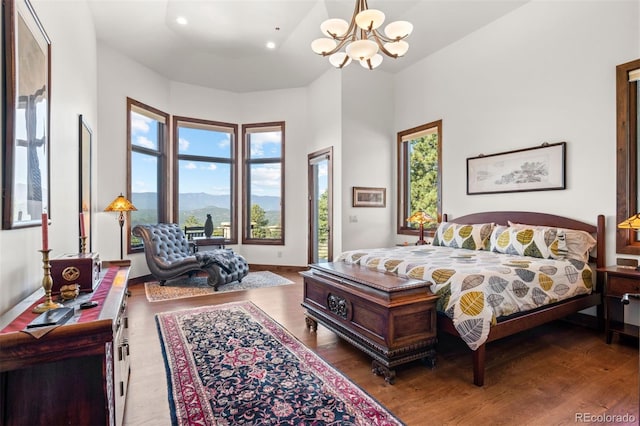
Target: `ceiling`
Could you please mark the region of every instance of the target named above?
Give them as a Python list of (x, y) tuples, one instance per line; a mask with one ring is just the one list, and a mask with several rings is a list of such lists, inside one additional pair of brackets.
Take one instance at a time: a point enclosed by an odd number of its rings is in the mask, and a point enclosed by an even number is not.
[[(350, 21), (356, 0), (90, 0), (89, 5), (94, 21), (98, 40), (171, 80), (235, 92), (248, 92), (306, 86), (332, 67), (327, 59), (311, 52), (310, 42), (322, 36), (319, 26), (327, 18), (340, 18)], [(383, 11), (386, 16), (385, 24), (397, 20), (407, 20), (414, 25), (413, 33), (406, 39), (411, 48), (403, 58), (393, 59), (385, 56), (382, 65), (373, 71), (366, 70), (353, 61), (348, 67), (358, 67), (362, 72), (375, 72), (379, 70), (395, 73), (523, 5), (528, 0), (368, 0), (369, 7)], [(175, 21), (179, 15), (188, 19), (188, 25), (180, 25)], [(277, 46), (271, 50), (265, 47), (269, 40)]]

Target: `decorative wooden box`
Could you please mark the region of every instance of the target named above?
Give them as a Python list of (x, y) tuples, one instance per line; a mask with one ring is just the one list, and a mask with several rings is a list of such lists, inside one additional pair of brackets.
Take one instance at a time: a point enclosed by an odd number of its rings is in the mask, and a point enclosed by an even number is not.
[(313, 330), (317, 330), (317, 322), (322, 324), (373, 358), (372, 372), (384, 375), (387, 382), (393, 383), (395, 379), (395, 366), (424, 358), (432, 367), (436, 363), (436, 303), (439, 296), (431, 293), (425, 281), (383, 274), (358, 265), (350, 265), (343, 262), (328, 263), (311, 264), (309, 271), (302, 272), (304, 293), (302, 305), (307, 309), (307, 325)]
[(54, 259), (50, 259), (51, 270), (51, 274), (53, 281), (52, 290), (52, 294), (59, 294), (61, 286), (67, 285), (78, 284), (80, 292), (92, 292), (99, 280), (100, 270), (100, 262), (98, 253), (74, 253), (70, 254), (64, 254)]

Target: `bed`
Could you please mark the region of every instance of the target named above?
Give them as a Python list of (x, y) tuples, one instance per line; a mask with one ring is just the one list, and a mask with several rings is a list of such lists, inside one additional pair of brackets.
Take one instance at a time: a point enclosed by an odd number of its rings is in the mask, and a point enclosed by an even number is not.
[[(473, 384), (480, 386), (484, 385), (486, 347), (487, 343), (575, 313), (596, 305), (598, 326), (602, 325), (602, 278), (597, 276), (596, 269), (605, 265), (605, 245), (604, 216), (598, 215), (595, 225), (556, 215), (531, 212), (505, 212), (477, 213), (450, 219), (445, 215), (434, 238), (434, 246), (393, 247), (385, 254), (378, 249), (348, 251), (339, 256), (336, 263), (345, 262), (347, 268), (366, 268), (409, 279), (427, 281), (435, 294), (440, 296), (437, 306), (437, 333), (445, 332), (462, 338), (473, 351)], [(592, 238), (587, 245), (579, 244), (577, 255), (569, 246), (575, 245), (576, 238)], [(452, 239), (452, 229), (457, 233), (462, 232), (465, 238)], [(517, 294), (503, 297), (505, 287)], [(453, 244), (443, 244), (446, 238)], [(515, 305), (514, 299), (522, 300)], [(426, 259), (423, 265), (420, 256)], [(503, 242), (505, 249), (499, 248)]]

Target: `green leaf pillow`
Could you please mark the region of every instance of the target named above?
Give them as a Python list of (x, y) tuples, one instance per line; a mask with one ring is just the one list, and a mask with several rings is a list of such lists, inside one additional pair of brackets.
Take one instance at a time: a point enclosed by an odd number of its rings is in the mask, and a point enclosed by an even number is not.
[(434, 237), (432, 245), (443, 246), (455, 248), (462, 248), (472, 250), (482, 250), (486, 248), (486, 242), (489, 238), (494, 225), (493, 223), (475, 224), (458, 224), (450, 222), (443, 222), (439, 224)]
[(558, 232), (557, 228), (524, 227), (508, 227), (497, 235), (492, 235), (491, 239), (491, 250), (495, 252), (502, 253), (548, 259), (562, 259), (566, 258), (567, 250), (564, 234)]

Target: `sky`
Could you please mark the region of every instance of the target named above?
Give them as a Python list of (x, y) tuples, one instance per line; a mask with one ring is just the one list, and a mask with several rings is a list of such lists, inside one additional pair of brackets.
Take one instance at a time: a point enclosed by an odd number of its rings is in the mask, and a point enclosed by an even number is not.
[[(186, 159), (179, 161), (179, 189), (180, 193), (203, 192), (214, 195), (225, 195), (230, 193), (230, 166), (224, 162), (210, 163)], [(221, 159), (229, 159), (231, 155), (231, 134), (220, 130), (202, 129), (180, 126), (178, 137), (178, 155), (193, 155), (217, 157)], [(251, 193), (257, 195), (280, 196), (280, 184), (281, 176), (279, 164), (255, 164), (251, 166), (252, 178)], [(132, 171), (132, 192), (155, 192), (157, 162), (144, 155), (134, 155)], [(158, 149), (157, 132), (158, 123), (151, 118), (131, 112), (131, 130), (132, 144), (152, 149)], [(280, 132), (251, 133), (250, 157), (254, 159), (281, 157), (281, 137)]]
[[(12, 217), (15, 222), (35, 220), (39, 219), (41, 212), (48, 209), (48, 161), (49, 149), (46, 132), (48, 103), (46, 99), (38, 99), (35, 105), (35, 139), (47, 141), (37, 146), (34, 151), (37, 157), (41, 180), (41, 186), (42, 206), (35, 206), (30, 210), (27, 193), (27, 188), (30, 178), (35, 172), (29, 170), (28, 163), (29, 163), (28, 148), (25, 142), (28, 138), (27, 133), (26, 110), (22, 108), (17, 109), (15, 116), (14, 133), (15, 140), (13, 154), (13, 172)], [(30, 212), (36, 216), (31, 217)]]

